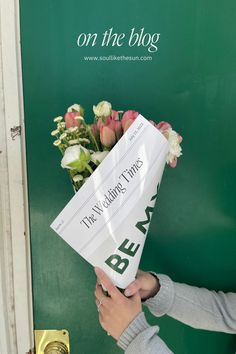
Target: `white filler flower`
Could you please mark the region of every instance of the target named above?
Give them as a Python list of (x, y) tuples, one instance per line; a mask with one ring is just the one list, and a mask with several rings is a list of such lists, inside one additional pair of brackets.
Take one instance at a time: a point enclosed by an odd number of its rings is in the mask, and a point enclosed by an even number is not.
[(173, 161), (175, 157), (180, 157), (182, 154), (182, 149), (180, 145), (178, 135), (174, 130), (170, 129), (169, 128), (168, 132), (169, 152), (167, 158), (167, 163), (168, 163)]
[(54, 141), (53, 144), (55, 146), (59, 146), (61, 144), (61, 140), (59, 139), (58, 139)]
[(103, 152), (98, 151), (96, 152), (94, 152), (91, 156), (91, 161), (92, 161), (97, 165), (99, 165), (107, 155), (110, 152), (106, 151), (101, 151)]
[(54, 129), (51, 133), (52, 136), (57, 136), (55, 135), (59, 134), (59, 130), (57, 128), (55, 131)]
[(77, 176), (76, 174), (73, 178), (74, 183), (75, 182), (79, 182), (83, 180), (83, 176), (79, 174)]
[(58, 123), (62, 121), (63, 119), (63, 117), (61, 116), (57, 116), (59, 117), (54, 118), (54, 122)]
[(110, 151), (98, 151), (94, 152), (91, 156), (91, 161), (92, 161), (96, 164), (94, 165), (99, 165), (105, 158), (109, 152)]

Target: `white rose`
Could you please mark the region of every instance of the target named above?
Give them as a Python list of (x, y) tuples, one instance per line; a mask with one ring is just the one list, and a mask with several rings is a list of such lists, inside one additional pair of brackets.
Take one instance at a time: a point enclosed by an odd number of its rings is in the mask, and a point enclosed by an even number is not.
[(97, 165), (99, 165), (107, 155), (110, 152), (106, 151), (101, 151), (103, 152), (98, 151), (96, 152), (94, 152), (91, 156), (91, 161), (92, 161)]
[(78, 112), (81, 117), (80, 120), (83, 117), (84, 113), (84, 109), (81, 105), (77, 104), (73, 104), (72, 106), (68, 107), (67, 112)]
[(167, 137), (169, 144), (169, 152), (167, 158), (167, 163), (172, 162), (175, 157), (180, 157), (182, 154), (182, 149), (179, 143), (179, 140), (178, 135), (174, 130), (170, 129), (168, 131), (168, 139)]
[(97, 106), (93, 106), (93, 110), (96, 117), (109, 117), (112, 113), (112, 108), (111, 103), (110, 103), (106, 101), (102, 101), (98, 103)]
[(80, 145), (73, 145), (75, 146), (68, 147), (65, 151), (64, 155), (61, 161), (61, 167), (74, 170), (79, 170), (77, 171), (82, 172), (86, 169), (91, 156), (90, 155), (89, 151), (87, 149)]

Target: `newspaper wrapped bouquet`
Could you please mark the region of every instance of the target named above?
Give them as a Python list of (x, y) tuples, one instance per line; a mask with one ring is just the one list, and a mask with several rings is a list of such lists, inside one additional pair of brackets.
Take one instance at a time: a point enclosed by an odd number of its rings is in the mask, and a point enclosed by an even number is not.
[(56, 128), (50, 135), (57, 137), (53, 144), (58, 147), (62, 154), (61, 166), (67, 170), (76, 194), (53, 222), (51, 226), (61, 237), (93, 266), (98, 266), (104, 270), (118, 287), (124, 288), (135, 278), (158, 192), (164, 168), (166, 163), (172, 167), (176, 166), (178, 157), (182, 154), (180, 145), (182, 138), (178, 133), (174, 131), (169, 123), (163, 121), (157, 124), (153, 121), (149, 121), (136, 111), (130, 110), (125, 112), (112, 110), (110, 102), (103, 101), (92, 107), (95, 115), (94, 124), (87, 124), (84, 117), (84, 110), (80, 105), (76, 104), (70, 107), (64, 117), (55, 117)]

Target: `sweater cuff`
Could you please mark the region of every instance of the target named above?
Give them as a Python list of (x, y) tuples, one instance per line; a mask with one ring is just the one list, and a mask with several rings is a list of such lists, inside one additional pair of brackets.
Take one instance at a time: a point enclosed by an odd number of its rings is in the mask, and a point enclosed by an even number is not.
[(158, 293), (153, 297), (146, 300), (143, 304), (145, 304), (154, 315), (158, 317), (165, 315), (170, 309), (172, 307), (174, 299), (174, 286), (173, 282), (168, 276), (161, 274), (157, 274), (153, 272), (150, 273), (154, 274), (158, 279), (160, 284), (160, 289)]
[(121, 335), (118, 341), (117, 340), (117, 345), (123, 349), (125, 351), (129, 345), (134, 339), (137, 335), (146, 329), (150, 327), (150, 326), (147, 322), (145, 316), (143, 312), (140, 312), (136, 317), (129, 325), (124, 331)]

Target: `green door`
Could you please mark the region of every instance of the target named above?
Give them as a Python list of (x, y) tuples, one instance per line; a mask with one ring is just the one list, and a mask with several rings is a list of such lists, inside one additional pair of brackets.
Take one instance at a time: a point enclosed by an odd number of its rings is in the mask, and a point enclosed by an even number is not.
[[(50, 229), (49, 225), (73, 195), (67, 175), (61, 168), (59, 152), (52, 144), (51, 131), (54, 127), (53, 118), (64, 113), (67, 107), (74, 103), (81, 103), (87, 110), (87, 116), (92, 117), (92, 105), (103, 99), (111, 101), (115, 109), (136, 109), (148, 119), (169, 121), (184, 138), (183, 148), (184, 154), (175, 170), (166, 169), (163, 179), (157, 204), (141, 263), (141, 268), (166, 273), (177, 281), (227, 291), (236, 291), (236, 218), (235, 197), (236, 163), (235, 144), (236, 122), (236, 59), (235, 22), (236, 0), (149, 0), (145, 1), (121, 0), (117, 2), (110, 1), (42, 0), (21, 0), (20, 4), (21, 16), (21, 33), (26, 134), (33, 279), (34, 321), (35, 329), (67, 329), (70, 334), (72, 354), (108, 354), (121, 352), (113, 340), (100, 327), (94, 299), (95, 276), (92, 268)], [(176, 354), (234, 354), (236, 349), (235, 338), (231, 335), (195, 330), (167, 317), (156, 319), (148, 315), (149, 322), (160, 324), (160, 335)], [(125, 37), (118, 43), (102, 44), (103, 33), (112, 29), (114, 35), (124, 33)], [(127, 42), (133, 29), (139, 36), (140, 42)], [(150, 41), (154, 33), (161, 34), (155, 48)], [(87, 42), (89, 33), (98, 35), (96, 43)]]

